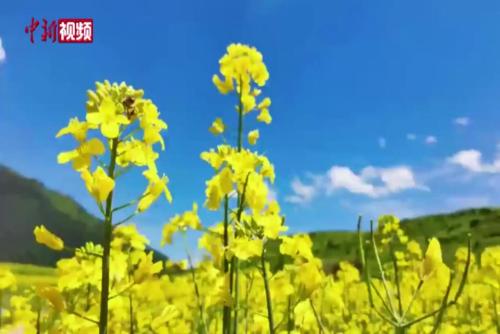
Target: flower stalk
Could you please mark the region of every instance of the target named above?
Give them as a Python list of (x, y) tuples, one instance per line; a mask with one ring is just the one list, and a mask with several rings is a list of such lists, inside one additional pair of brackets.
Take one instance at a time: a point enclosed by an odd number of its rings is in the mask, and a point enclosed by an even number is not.
[[(224, 201), (224, 221), (223, 244), (224, 250), (227, 250), (229, 242), (229, 233), (228, 229), (229, 221), (229, 199), (226, 194)], [(230, 325), (231, 319), (230, 320), (231, 314), (231, 307), (225, 304), (223, 307), (223, 334), (229, 334)], [(229, 261), (225, 255), (223, 258), (223, 265), (224, 275), (228, 275), (229, 267)]]
[[(103, 251), (101, 273), (101, 291), (100, 306), (99, 329), (99, 334), (107, 334), (108, 318), (109, 285), (110, 269), (110, 249), (112, 236), (113, 222), (112, 224), (113, 216), (113, 211), (112, 207), (113, 201), (113, 191), (111, 191), (106, 200), (104, 227)], [(119, 141), (116, 138), (112, 140), (110, 161), (107, 173), (108, 177), (114, 180), (114, 178), (116, 163), (117, 149)]]
[(261, 266), (264, 284), (266, 299), (267, 315), (268, 319), (269, 331), (270, 334), (274, 334), (275, 333), (275, 329), (273, 315), (272, 304), (271, 293), (269, 284), (265, 258), (265, 251), (263, 250), (261, 257)]

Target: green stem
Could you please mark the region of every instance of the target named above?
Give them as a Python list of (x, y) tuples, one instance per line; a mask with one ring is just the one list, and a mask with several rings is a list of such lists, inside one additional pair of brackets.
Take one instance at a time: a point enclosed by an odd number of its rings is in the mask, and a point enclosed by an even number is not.
[[(129, 332), (130, 334), (134, 334), (135, 332), (135, 326), (133, 304), (133, 300), (131, 291), (130, 290), (128, 294), (129, 308)], [(132, 273), (133, 268), (132, 266), (130, 252), (130, 248), (128, 251), (127, 263), (128, 262), (127, 270), (129, 281), (133, 282)], [(133, 287), (133, 284), (129, 285)], [(126, 288), (124, 291), (127, 290)]]
[(468, 250), (466, 262), (464, 269), (464, 270), (460, 284), (458, 289), (455, 295), (454, 300), (457, 301), (460, 297), (464, 289), (471, 263), (471, 254), (472, 250), (471, 241), (471, 236), (469, 233), (468, 238)]
[[(239, 262), (237, 258), (233, 256), (231, 264), (231, 282), (230, 287), (231, 292), (235, 291), (234, 292), (234, 306), (235, 304), (233, 319), (233, 326), (232, 333), (237, 334), (238, 322), (238, 313), (239, 291)], [(241, 223), (241, 218), (244, 208), (245, 196), (250, 174), (248, 173), (244, 184), (242, 193), (238, 193), (238, 198), (237, 202), (238, 204), (237, 219), (237, 223)], [(235, 227), (234, 232), (234, 237), (237, 237), (237, 231)], [(234, 274), (234, 286), (232, 279)]]
[(453, 275), (450, 271), (449, 282), (449, 283), (444, 297), (442, 301), (442, 304), (436, 319), (435, 324), (431, 333), (432, 334), (436, 334), (442, 322), (446, 308), (447, 308), (448, 299), (450, 292), (452, 284), (453, 279)]
[(265, 261), (264, 250), (261, 256), (261, 261), (262, 271), (264, 283), (266, 299), (266, 303), (268, 316), (269, 332), (270, 334), (274, 334), (275, 333), (274, 328), (274, 322), (273, 318), (272, 305), (271, 294), (268, 279), (266, 265)]
[[(234, 284), (234, 278), (235, 262), (235, 258), (234, 255), (231, 259), (230, 266), (229, 271), (230, 269), (229, 277), (230, 275), (230, 280), (229, 285), (230, 295), (232, 296)], [(234, 303), (233, 304), (234, 306)]]
[(88, 312), (91, 306), (90, 303), (91, 302), (90, 299), (91, 285), (89, 284), (87, 284), (86, 295), (86, 300), (85, 311)]
[(406, 316), (411, 310), (411, 308), (417, 297), (423, 284), (423, 280), (421, 279), (419, 282), (414, 294), (413, 295), (411, 300), (410, 301), (406, 310), (401, 317), (403, 321), (404, 320)]
[(36, 333), (39, 334), (41, 333), (41, 305), (40, 305), (37, 310), (36, 328)]
[(239, 333), (238, 332), (237, 330), (238, 326), (238, 312), (239, 290), (239, 264), (238, 260), (234, 257), (232, 258), (234, 259), (233, 263), (235, 275), (234, 285), (233, 290), (234, 288), (234, 305), (235, 305), (233, 317), (233, 321), (232, 332), (235, 334)]
[[(112, 236), (112, 220), (113, 214), (112, 210), (113, 196), (113, 191), (111, 191), (106, 201), (104, 228), (103, 254), (102, 258), (101, 279), (101, 297), (100, 306), (99, 329), (99, 334), (107, 334), (108, 318), (108, 307), (110, 266), (109, 263), (111, 238)], [(118, 142), (116, 137), (112, 142), (110, 162), (107, 175), (114, 180)]]
[(208, 328), (206, 322), (205, 323), (204, 310), (203, 303), (201, 298), (201, 294), (197, 283), (196, 278), (195, 268), (193, 263), (192, 258), (188, 249), (186, 237), (186, 233), (183, 233), (183, 239), (186, 253), (190, 270), (196, 297), (197, 299), (198, 308), (200, 313), (200, 318), (204, 333), (208, 334)]
[[(371, 282), (371, 277), (369, 281), (370, 282), (369, 284), (381, 302), (384, 308), (394, 321), (395, 320), (396, 320), (389, 307), (383, 297), (381, 293), (375, 285)], [(371, 306), (371, 307), (375, 309), (376, 310), (372, 299)]]
[[(229, 211), (228, 204), (229, 200), (226, 194), (224, 201), (224, 231), (223, 238), (224, 252), (226, 252), (228, 245), (228, 228), (229, 222), (228, 215)], [(230, 306), (224, 305), (223, 310), (223, 334), (229, 334), (230, 319), (231, 313), (230, 315), (231, 310)], [(224, 253), (223, 263), (224, 275), (227, 275), (229, 268), (229, 263)]]
[(396, 315), (392, 300), (392, 297), (389, 291), (385, 275), (383, 268), (378, 251), (373, 230), (373, 221), (371, 221), (370, 224), (370, 231), (372, 244), (374, 253), (381, 277), (384, 289), (388, 300), (388, 304), (392, 314), (396, 319)]
[(118, 222), (112, 226), (113, 229), (125, 223), (126, 223), (136, 216), (139, 213), (135, 212), (131, 214), (125, 218)]
[(99, 321), (89, 318), (75, 311), (68, 311), (68, 313), (76, 316), (82, 319), (90, 322), (96, 325), (99, 325)]
[[(113, 213), (132, 206), (136, 204), (142, 199), (150, 194), (150, 192), (146, 192), (143, 194), (138, 198), (123, 204), (113, 209), (112, 210)], [(115, 175), (115, 180), (116, 178), (116, 173)]]
[[(441, 310), (441, 306), (440, 308), (424, 315), (417, 318), (408, 322), (403, 324), (402, 327), (408, 328), (414, 325), (415, 324), (434, 316), (434, 315), (438, 314)], [(446, 304), (446, 307), (450, 307), (456, 304), (456, 303), (457, 302), (452, 300)]]
[(397, 326), (393, 328), (395, 329), (394, 333), (397, 334), (405, 334), (406, 332), (406, 328), (404, 327), (399, 327)]
[(391, 247), (391, 255), (393, 263), (394, 272), (395, 278), (395, 283), (397, 290), (398, 306), (399, 314), (400, 318), (403, 312), (402, 299), (400, 283), (399, 274), (399, 268), (397, 263), (397, 259), (395, 255), (395, 253), (392, 246)]
[(249, 320), (248, 322), (249, 308), (249, 297), (251, 289), (253, 282), (253, 275), (252, 275), (250, 280), (250, 277), (247, 277), (246, 291), (245, 296), (245, 311), (244, 315), (245, 321), (245, 334), (249, 333), (248, 332), (248, 328)]
[(367, 258), (365, 253), (364, 248), (363, 240), (361, 230), (362, 217), (359, 215), (357, 226), (358, 240), (358, 244), (360, 255), (363, 272), (363, 278), (367, 287), (369, 303), (372, 310), (373, 309), (378, 316), (387, 322), (392, 324), (394, 327), (395, 322), (387, 317), (375, 307), (372, 291), (372, 288), (381, 301), (383, 305), (389, 314), (394, 318), (394, 316), (381, 294), (378, 290), (374, 284), (372, 287), (372, 282)]
[(309, 299), (311, 307), (317, 323), (317, 325), (319, 329), (319, 333), (322, 334), (324, 331), (324, 327), (322, 323), (318, 313), (315, 307), (311, 297)]

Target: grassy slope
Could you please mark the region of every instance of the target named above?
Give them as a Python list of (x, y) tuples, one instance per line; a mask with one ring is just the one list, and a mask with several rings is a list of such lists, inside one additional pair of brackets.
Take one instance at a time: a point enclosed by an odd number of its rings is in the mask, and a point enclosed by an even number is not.
[(32, 286), (38, 284), (55, 284), (57, 279), (55, 273), (55, 269), (53, 268), (33, 265), (28, 264), (10, 263), (5, 262), (0, 264), (0, 268), (8, 268), (16, 277), (18, 287), (25, 287)]
[[(483, 208), (464, 210), (449, 214), (431, 215), (402, 221), (402, 227), (411, 238), (419, 242), (424, 250), (429, 237), (436, 237), (441, 241), (444, 260), (449, 263), (453, 261), (455, 250), (461, 246), (466, 246), (467, 234), (471, 232), (473, 250), (476, 254), (480, 252), (486, 247), (494, 245), (500, 245), (500, 208)], [(356, 232), (346, 231), (326, 231), (310, 233), (311, 237), (314, 243), (314, 254), (323, 259), (327, 267), (333, 268), (341, 260), (357, 261), (358, 240)]]
[[(90, 214), (75, 201), (71, 198), (46, 188), (43, 184), (35, 180), (26, 178), (5, 167), (0, 165), (0, 262), (28, 263), (46, 266), (54, 266), (57, 260), (63, 256), (68, 256), (68, 253), (55, 252), (34, 242), (33, 230), (36, 225), (44, 225), (50, 230), (62, 237), (66, 245), (73, 247), (80, 247), (87, 241), (101, 242), (102, 226), (100, 220)], [(167, 259), (162, 253), (155, 252), (155, 259)]]
[[(473, 251), (478, 254), (486, 247), (500, 244), (500, 209), (492, 208), (482, 208), (459, 211), (454, 213), (426, 216), (403, 221), (402, 226), (411, 238), (418, 241), (424, 250), (427, 239), (433, 236), (438, 237), (442, 244), (443, 256), (446, 262), (452, 263), (455, 251), (458, 247), (466, 245), (466, 237), (468, 233), (472, 234)], [(314, 244), (313, 249), (315, 255), (324, 260), (326, 270), (335, 270), (337, 264), (342, 260), (346, 260), (357, 263), (358, 241), (356, 232), (350, 231), (323, 231), (310, 233)], [(0, 263), (0, 267), (7, 266), (18, 276), (22, 284), (37, 282), (52, 282), (55, 269), (32, 265), (8, 263)], [(278, 244), (274, 242), (271, 246), (269, 257), (273, 264), (279, 266), (284, 260), (278, 253)]]
[[(0, 261), (53, 266), (62, 253), (54, 252), (36, 244), (32, 232), (35, 225), (43, 224), (61, 236), (69, 246), (80, 246), (87, 240), (100, 241), (101, 225), (99, 220), (85, 211), (81, 206), (72, 199), (46, 188), (38, 181), (26, 178), (5, 167), (0, 166)], [(465, 245), (467, 233), (471, 232), (474, 250), (476, 254), (489, 245), (500, 245), (500, 209), (485, 208), (459, 211), (454, 213), (428, 216), (403, 221), (402, 225), (410, 237), (420, 242), (424, 249), (427, 238), (435, 235), (442, 242), (444, 259), (449, 262), (458, 246)], [(314, 244), (314, 253), (323, 260), (328, 268), (333, 268), (341, 260), (357, 261), (357, 237), (354, 231), (325, 231), (310, 233)], [(269, 255), (275, 264), (282, 262), (278, 255), (277, 244), (273, 244)], [(165, 257), (156, 252), (158, 260)]]

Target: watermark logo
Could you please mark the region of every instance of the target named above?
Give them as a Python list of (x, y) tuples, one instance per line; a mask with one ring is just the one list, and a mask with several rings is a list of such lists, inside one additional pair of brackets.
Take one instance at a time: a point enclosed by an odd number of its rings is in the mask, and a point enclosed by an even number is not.
[(85, 18), (63, 18), (56, 20), (49, 21), (43, 18), (41, 27), (40, 27), (40, 22), (34, 18), (32, 18), (29, 24), (25, 28), (25, 32), (29, 37), (30, 43), (35, 43), (35, 39), (37, 31), (41, 31), (40, 39), (43, 42), (51, 41), (53, 43), (57, 42), (62, 43), (93, 43), (94, 29), (93, 19)]

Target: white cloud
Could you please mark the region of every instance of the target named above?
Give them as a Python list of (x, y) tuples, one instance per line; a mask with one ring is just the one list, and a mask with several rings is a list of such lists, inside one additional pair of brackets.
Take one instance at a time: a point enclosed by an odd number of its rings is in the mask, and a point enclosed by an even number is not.
[(407, 140), (414, 141), (418, 138), (417, 137), (414, 133), (408, 133), (406, 136)]
[(303, 183), (297, 178), (292, 181), (291, 188), (292, 186), (293, 195), (290, 195), (285, 198), (285, 201), (296, 204), (305, 204), (310, 202), (315, 196), (317, 192), (317, 187), (314, 185), (307, 185)]
[(337, 166), (333, 166), (327, 173), (329, 182), (328, 188), (328, 192), (330, 193), (337, 189), (345, 189), (352, 193), (358, 194), (362, 194), (374, 197), (375, 193), (375, 187), (371, 184), (365, 181), (363, 177), (356, 174), (348, 167)]
[(425, 142), (426, 144), (431, 145), (436, 144), (438, 141), (436, 137), (431, 135), (430, 135), (426, 137)]
[(453, 120), (454, 124), (465, 127), (469, 125), (470, 123), (470, 119), (467, 117), (459, 117)]
[(374, 198), (381, 197), (411, 189), (418, 189), (423, 190), (428, 188), (417, 185), (413, 172), (410, 167), (404, 166), (398, 166), (386, 168), (379, 168), (371, 166), (366, 167), (361, 171), (359, 175), (353, 172), (350, 168), (341, 166), (334, 166), (327, 172), (329, 183), (328, 193), (338, 189), (344, 189), (352, 193), (365, 195)]
[(498, 157), (491, 163), (484, 163), (482, 160), (482, 153), (477, 150), (472, 149), (460, 151), (448, 159), (448, 162), (458, 165), (462, 167), (467, 170), (477, 173), (500, 173), (500, 157)]
[(5, 50), (3, 46), (2, 40), (0, 37), (0, 63), (4, 62), (6, 58), (6, 54)]
[(298, 204), (303, 204), (311, 202), (315, 197), (321, 194), (330, 195), (337, 191), (345, 190), (351, 193), (366, 196), (372, 198), (381, 198), (407, 190), (413, 189), (422, 190), (429, 190), (427, 187), (417, 184), (414, 174), (411, 168), (407, 166), (397, 166), (385, 168), (381, 168), (370, 166), (365, 167), (357, 174), (348, 167), (344, 166), (332, 166), (324, 175), (308, 176), (312, 180), (311, 184), (305, 184), (297, 178), (292, 181), (291, 186), (293, 193), (284, 199), (288, 202)]
[(383, 137), (379, 137), (378, 140), (378, 144), (380, 148), (385, 149), (387, 145), (387, 142), (385, 138)]
[(391, 193), (395, 193), (409, 189), (418, 189), (422, 190), (427, 188), (422, 186), (418, 186), (415, 180), (413, 172), (410, 167), (402, 166), (398, 166), (400, 167), (395, 167), (383, 169), (379, 169), (378, 172), (380, 178), (385, 185), (382, 190)]

